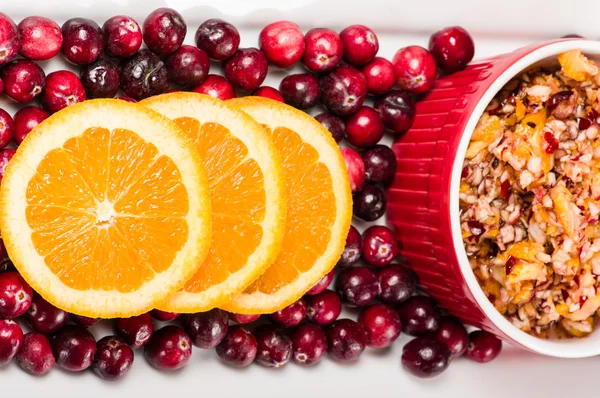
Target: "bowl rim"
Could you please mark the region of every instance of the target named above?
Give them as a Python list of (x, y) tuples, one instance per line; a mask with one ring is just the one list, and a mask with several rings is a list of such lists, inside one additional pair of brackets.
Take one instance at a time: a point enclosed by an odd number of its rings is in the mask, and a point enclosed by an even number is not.
[(555, 357), (570, 358), (581, 358), (600, 355), (600, 330), (594, 332), (585, 338), (558, 340), (547, 340), (532, 336), (514, 326), (502, 315), (495, 308), (485, 295), (471, 268), (464, 248), (460, 226), (459, 207), (459, 189), (464, 158), (473, 131), (479, 119), (492, 99), (508, 81), (518, 75), (523, 71), (537, 62), (573, 49), (580, 49), (585, 53), (600, 57), (600, 41), (594, 41), (582, 39), (571, 39), (551, 42), (534, 49), (520, 57), (498, 76), (485, 91), (471, 113), (461, 136), (452, 167), (450, 186), (450, 220), (452, 240), (461, 272), (471, 293), (485, 316), (502, 332), (517, 343), (535, 352)]

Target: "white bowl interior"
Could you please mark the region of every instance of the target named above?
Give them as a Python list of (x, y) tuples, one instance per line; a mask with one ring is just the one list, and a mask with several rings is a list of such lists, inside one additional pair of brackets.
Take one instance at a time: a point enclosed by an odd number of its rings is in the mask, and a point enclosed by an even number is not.
[(600, 331), (596, 330), (587, 337), (561, 340), (543, 339), (532, 336), (515, 327), (502, 315), (495, 308), (485, 295), (470, 267), (461, 235), (459, 213), (459, 188), (464, 157), (473, 131), (480, 117), (489, 103), (508, 81), (522, 72), (531, 69), (542, 66), (553, 67), (558, 66), (557, 55), (563, 52), (574, 49), (581, 49), (587, 57), (600, 63), (600, 41), (578, 40), (570, 40), (553, 43), (542, 47), (526, 55), (510, 67), (491, 85), (475, 108), (467, 124), (465, 131), (461, 139), (453, 166), (451, 181), (450, 209), (453, 243), (463, 275), (470, 289), (478, 304), (493, 323), (508, 336), (523, 345), (538, 353), (557, 357), (572, 358), (579, 358), (592, 356), (600, 354)]

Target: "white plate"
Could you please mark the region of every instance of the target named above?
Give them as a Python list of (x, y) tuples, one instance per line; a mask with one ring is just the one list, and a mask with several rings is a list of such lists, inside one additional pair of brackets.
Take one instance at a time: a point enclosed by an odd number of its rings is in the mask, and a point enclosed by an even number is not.
[[(367, 349), (356, 365), (340, 365), (327, 358), (313, 368), (303, 368), (292, 363), (282, 369), (272, 370), (255, 365), (245, 369), (232, 369), (220, 363), (214, 351), (196, 349), (187, 367), (172, 374), (159, 373), (147, 365), (140, 350), (128, 376), (120, 382), (110, 384), (102, 381), (89, 371), (78, 374), (67, 373), (57, 368), (43, 378), (32, 377), (21, 371), (15, 363), (0, 369), (0, 397), (163, 397), (295, 397), (417, 397), (424, 396), (447, 397), (549, 397), (574, 396), (597, 391), (593, 378), (596, 373), (597, 359), (561, 360), (537, 356), (505, 345), (503, 353), (492, 363), (480, 365), (464, 359), (455, 360), (447, 371), (437, 378), (428, 380), (415, 379), (402, 369), (400, 363), (402, 347), (409, 339), (403, 335), (389, 350), (378, 351)], [(513, 50), (529, 43), (575, 33), (600, 36), (597, 26), (597, 1), (579, 0), (574, 2), (547, 0), (462, 1), (332, 0), (169, 0), (1, 0), (0, 11), (9, 14), (17, 23), (28, 15), (45, 15), (61, 23), (70, 17), (83, 16), (95, 19), (100, 25), (110, 16), (121, 14), (133, 16), (141, 23), (147, 14), (155, 8), (166, 6), (179, 9), (188, 23), (187, 43), (192, 44), (196, 28), (204, 19), (222, 17), (236, 24), (241, 33), (241, 46), (256, 46), (258, 33), (264, 24), (280, 19), (289, 19), (299, 23), (304, 30), (321, 26), (339, 29), (354, 23), (363, 23), (372, 27), (380, 38), (380, 55), (390, 59), (398, 48), (412, 44), (426, 46), (429, 34), (448, 25), (461, 25), (470, 30), (476, 40), (476, 57), (481, 58)], [(265, 83), (276, 87), (284, 73), (271, 70)], [(55, 60), (43, 64), (46, 72), (67, 67), (65, 63)], [(105, 324), (91, 328), (97, 338), (111, 331)], [(15, 106), (3, 97), (0, 106), (15, 111)], [(211, 73), (220, 69), (214, 64)]]

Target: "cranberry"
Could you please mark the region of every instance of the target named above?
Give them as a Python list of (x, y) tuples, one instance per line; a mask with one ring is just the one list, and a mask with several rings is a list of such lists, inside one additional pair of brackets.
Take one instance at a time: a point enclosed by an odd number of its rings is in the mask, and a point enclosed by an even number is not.
[(204, 50), (210, 58), (221, 61), (227, 60), (238, 50), (240, 42), (240, 35), (237, 29), (231, 24), (220, 19), (209, 19), (202, 23), (198, 28), (195, 35), (195, 40), (197, 47)]
[(8, 112), (0, 108), (0, 149), (4, 148), (9, 144), (13, 137), (15, 133), (15, 123), (13, 119)]
[(172, 321), (178, 318), (181, 315), (178, 313), (162, 311), (157, 309), (155, 309), (150, 312), (150, 314), (155, 320), (166, 322)]
[(202, 84), (193, 89), (195, 92), (208, 95), (212, 97), (217, 98), (223, 100), (231, 99), (236, 97), (236, 93), (233, 87), (229, 81), (225, 78), (219, 75), (209, 74)]
[(435, 60), (429, 51), (420, 46), (413, 45), (401, 49), (397, 51), (392, 60), (396, 81), (400, 88), (409, 92), (419, 94), (429, 91), (433, 86), (437, 77), (437, 68)]
[(225, 62), (224, 66), (225, 76), (234, 86), (244, 90), (251, 91), (257, 89), (266, 78), (268, 67), (268, 63), (264, 54), (259, 50), (255, 48), (241, 48), (234, 55)]
[(168, 71), (169, 79), (172, 83), (185, 87), (194, 87), (202, 83), (207, 77), (210, 65), (209, 59), (206, 53), (202, 50), (190, 45), (183, 45), (172, 54), (168, 56), (165, 62)]
[(12, 320), (0, 320), (0, 367), (8, 364), (16, 355), (22, 346), (24, 337), (22, 330), (16, 322)]
[(96, 342), (93, 335), (86, 329), (82, 327), (74, 325), (67, 325), (52, 336), (50, 342), (54, 356), (58, 365), (64, 369), (75, 372), (85, 370), (91, 366), (96, 352)]
[(353, 193), (359, 191), (363, 187), (365, 179), (365, 171), (364, 164), (361, 157), (357, 152), (352, 149), (348, 148), (342, 148), (341, 151), (345, 163), (350, 184), (350, 188)]
[(469, 343), (469, 335), (463, 324), (456, 318), (452, 316), (445, 316), (441, 318), (438, 329), (434, 336), (437, 340), (446, 344), (450, 350), (451, 354), (451, 358), (455, 358), (461, 356), (466, 350)]
[(305, 36), (305, 50), (302, 59), (304, 66), (310, 71), (316, 73), (321, 73), (328, 72), (340, 63), (344, 50), (343, 44), (341, 38), (335, 31), (324, 28), (316, 28), (307, 32)]
[(449, 73), (455, 72), (464, 68), (473, 58), (475, 49), (473, 40), (468, 32), (464, 28), (457, 26), (446, 28), (433, 34), (430, 39), (429, 44), (429, 48), (439, 67)]
[(322, 79), (321, 86), (321, 99), (323, 104), (332, 112), (338, 115), (343, 116), (349, 115), (356, 112), (362, 105), (366, 96), (367, 90), (367, 85), (365, 76), (358, 70), (348, 65), (343, 65), (336, 68)]
[(348, 267), (352, 265), (358, 261), (362, 253), (363, 242), (362, 241), (362, 236), (354, 226), (350, 226), (346, 240), (345, 247), (340, 259), (339, 259), (336, 266), (344, 267)]
[(146, 49), (143, 49), (132, 56), (124, 60), (120, 66), (120, 70), (121, 88), (126, 95), (138, 100), (163, 93), (168, 89), (168, 71), (164, 64), (158, 56)]
[(374, 273), (369, 269), (365, 267), (352, 267), (344, 270), (339, 274), (336, 280), (336, 290), (340, 296), (342, 301), (350, 306), (357, 307), (362, 307), (370, 304), (377, 296), (379, 292), (379, 287), (377, 279)]
[(380, 114), (386, 127), (396, 133), (400, 134), (406, 132), (412, 125), (415, 115), (415, 103), (409, 93), (398, 90), (394, 90), (379, 98), (375, 103), (375, 108)]
[(257, 341), (253, 334), (242, 326), (235, 325), (230, 327), (225, 338), (223, 340), (216, 348), (216, 352), (224, 362), (232, 366), (243, 367), (250, 365), (256, 357), (258, 348)]
[(343, 30), (340, 34), (344, 50), (344, 59), (348, 64), (359, 66), (364, 65), (372, 61), (375, 57), (379, 49), (379, 45), (377, 37), (371, 29), (363, 25), (351, 25)]
[(14, 318), (18, 317), (27, 312), (31, 305), (33, 292), (31, 288), (17, 272), (5, 272), (0, 275), (0, 319)]
[(148, 344), (144, 348), (144, 353), (145, 357), (150, 364), (157, 369), (162, 370), (174, 370), (179, 369), (185, 366), (189, 360), (192, 354), (192, 344), (190, 339), (183, 329), (173, 325), (168, 325), (156, 331)]
[(417, 377), (427, 378), (436, 376), (442, 372), (448, 367), (450, 360), (450, 351), (445, 344), (432, 338), (426, 337), (418, 337), (406, 344), (403, 349), (402, 358), (402, 364), (404, 368)]
[(16, 150), (14, 149), (4, 149), (0, 150), (0, 183), (4, 175), (6, 167), (16, 152)]
[(143, 24), (143, 40), (151, 51), (158, 55), (167, 55), (173, 53), (182, 45), (187, 31), (187, 27), (183, 18), (178, 12), (170, 8), (158, 8), (148, 15)]
[(137, 21), (127, 16), (115, 16), (108, 19), (104, 24), (102, 28), (104, 38), (105, 50), (108, 55), (115, 58), (126, 58), (136, 53), (139, 49), (142, 43), (142, 31)]
[(282, 367), (288, 363), (292, 355), (292, 343), (289, 337), (284, 334), (282, 330), (275, 326), (266, 324), (257, 327), (254, 333), (257, 343), (257, 349), (256, 362), (262, 366), (278, 368)]
[(398, 308), (399, 313), (404, 332), (414, 336), (420, 336), (435, 332), (439, 329), (441, 315), (438, 306), (432, 298), (425, 296), (413, 296), (402, 303)]
[(367, 81), (367, 86), (368, 92), (377, 95), (383, 94), (389, 91), (394, 86), (396, 79), (394, 73), (394, 68), (391, 62), (384, 58), (380, 57), (376, 57), (375, 59), (362, 68), (362, 72), (365, 76)]
[(567, 34), (561, 37), (562, 38), (584, 38), (583, 36), (576, 34)]
[(16, 359), (19, 366), (25, 371), (30, 374), (40, 376), (48, 373), (53, 367), (55, 363), (55, 359), (48, 338), (42, 334), (34, 332), (26, 333), (23, 339), (23, 343), (21, 348), (17, 355)]
[(340, 315), (342, 307), (340, 298), (333, 290), (325, 290), (322, 292), (312, 296), (306, 296), (305, 298), (307, 305), (307, 319), (320, 325), (326, 325), (335, 321)]
[(384, 135), (384, 124), (382, 119), (378, 113), (373, 108), (366, 106), (362, 106), (358, 111), (347, 119), (345, 124), (347, 141), (352, 145), (361, 148), (368, 148), (378, 143)]
[(297, 364), (310, 365), (318, 363), (327, 351), (327, 338), (321, 327), (319, 325), (308, 323), (304, 323), (294, 330), (291, 337), (293, 352), (293, 358)]
[(305, 317), (307, 312), (307, 308), (306, 304), (304, 300), (301, 299), (270, 315), (270, 319), (275, 323), (281, 326), (286, 328), (290, 328), (294, 327), (298, 325), (303, 321)]
[(61, 70), (50, 73), (46, 79), (46, 86), (41, 96), (41, 101), (44, 108), (51, 113), (56, 112), (68, 106), (84, 101), (86, 98), (85, 89), (77, 75), (72, 72), (65, 70)]
[(73, 314), (69, 314), (69, 317), (71, 321), (77, 325), (81, 326), (85, 328), (88, 328), (92, 326), (97, 323), (100, 319), (101, 318), (92, 318)]
[(497, 357), (501, 351), (502, 347), (502, 341), (489, 332), (478, 330), (479, 331), (474, 331), (469, 334), (469, 342), (465, 352), (465, 356), (470, 359), (480, 363), (486, 363), (491, 361)]
[(363, 248), (362, 257), (369, 265), (377, 267), (382, 267), (390, 264), (396, 257), (399, 253), (398, 243), (393, 233), (387, 226), (376, 225), (368, 228), (363, 234)]
[(397, 162), (395, 154), (388, 146), (382, 145), (376, 145), (363, 153), (362, 158), (365, 168), (365, 177), (367, 182), (374, 184), (380, 183), (386, 185), (390, 184), (394, 178), (397, 166)]
[(330, 113), (321, 113), (314, 118), (318, 121), (329, 131), (336, 142), (340, 142), (345, 135), (345, 128), (344, 121), (340, 118)]
[(0, 66), (6, 64), (15, 58), (19, 50), (20, 44), (20, 38), (17, 26), (12, 19), (5, 14), (0, 12)]
[(1, 77), (4, 83), (4, 87), (6, 95), (17, 102), (24, 103), (29, 102), (42, 93), (46, 82), (46, 77), (44, 71), (33, 61), (23, 59), (19, 59), (11, 62), (4, 67), (1, 72)]
[(14, 116), (14, 141), (19, 145), (29, 133), (35, 127), (49, 116), (48, 112), (37, 106), (27, 106), (20, 109)]
[(320, 293), (327, 289), (333, 280), (334, 276), (334, 271), (332, 270), (324, 276), (322, 277), (320, 281), (315, 284), (311, 289), (306, 292), (307, 295), (315, 295)]
[(400, 336), (401, 330), (400, 318), (396, 312), (391, 308), (383, 304), (375, 304), (361, 311), (357, 321), (363, 326), (366, 332), (367, 340), (366, 346), (374, 348), (384, 348), (389, 346)]
[(304, 36), (297, 24), (289, 21), (278, 21), (268, 25), (260, 32), (259, 39), (259, 46), (270, 63), (281, 68), (287, 68), (297, 63), (302, 57), (305, 47)]
[(69, 319), (69, 314), (49, 303), (39, 295), (35, 293), (28, 311), (25, 316), (27, 322), (35, 331), (46, 334), (54, 333), (66, 325)]
[(229, 313), (229, 318), (235, 322), (239, 324), (246, 324), (251, 323), (259, 319), (260, 318), (260, 314), (241, 314)]
[(20, 39), (20, 45), (19, 54), (24, 57), (33, 60), (47, 60), (52, 58), (59, 53), (63, 42), (63, 38), (61, 29), (57, 23), (48, 18), (37, 16), (31, 16), (24, 19), (19, 23), (18, 28)]
[(151, 315), (147, 313), (128, 318), (121, 318), (115, 321), (115, 333), (134, 349), (140, 348), (148, 343), (154, 334), (154, 325)]
[(1, 78), (0, 76), (0, 96), (4, 91), (4, 83)]
[(341, 319), (328, 326), (325, 332), (327, 337), (329, 354), (336, 360), (343, 362), (357, 361), (365, 348), (367, 340), (365, 331), (362, 325), (350, 319)]
[(126, 96), (118, 96), (117, 99), (132, 103), (136, 103), (138, 102), (134, 99), (130, 97)]
[(92, 364), (92, 368), (95, 373), (104, 380), (111, 381), (117, 380), (123, 377), (130, 369), (134, 361), (134, 351), (123, 340), (116, 336), (107, 336), (98, 341), (96, 353)]
[(62, 42), (61, 52), (66, 59), (71, 63), (79, 65), (92, 63), (99, 58), (102, 53), (104, 46), (104, 42), (102, 29), (93, 20), (84, 18), (73, 18), (66, 21), (62, 26), (63, 44)]
[(406, 267), (398, 265), (392, 265), (382, 269), (377, 272), (376, 276), (378, 280), (380, 288), (379, 299), (388, 304), (394, 305), (405, 301), (416, 292), (418, 280), (417, 275), (410, 269)]
[(207, 312), (194, 314), (184, 314), (182, 317), (182, 326), (191, 339), (192, 343), (196, 346), (203, 349), (210, 349), (215, 347), (224, 339), (228, 329), (228, 324), (229, 318), (227, 312), (219, 309), (213, 309)]
[(99, 59), (93, 63), (85, 66), (82, 70), (81, 75), (81, 80), (86, 92), (87, 98), (113, 98), (119, 90), (120, 82), (119, 72), (116, 66), (106, 59)]
[(271, 99), (276, 101), (283, 102), (284, 102), (284, 99), (280, 91), (272, 87), (268, 86), (261, 86), (251, 94), (253, 95)]
[(365, 221), (374, 221), (382, 217), (386, 209), (386, 202), (385, 195), (382, 189), (374, 185), (366, 184), (363, 189), (355, 194), (353, 200), (353, 211), (355, 216)]
[(319, 100), (320, 92), (319, 83), (317, 78), (311, 74), (307, 73), (288, 75), (281, 81), (279, 89), (286, 103), (298, 109), (306, 109), (315, 106)]

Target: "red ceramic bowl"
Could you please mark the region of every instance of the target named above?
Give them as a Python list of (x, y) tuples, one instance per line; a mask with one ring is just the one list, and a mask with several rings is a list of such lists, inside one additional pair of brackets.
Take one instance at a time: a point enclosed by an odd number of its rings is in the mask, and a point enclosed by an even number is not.
[(388, 221), (394, 226), (402, 246), (401, 251), (418, 274), (425, 289), (447, 309), (465, 322), (491, 332), (510, 343), (538, 353), (559, 357), (577, 358), (600, 354), (600, 332), (596, 332), (585, 338), (564, 340), (543, 340), (524, 333), (499, 314), (483, 293), (469, 265), (460, 232), (458, 191), (464, 156), (473, 130), (485, 108), (500, 89), (512, 78), (525, 70), (541, 66), (557, 66), (557, 54), (573, 49), (579, 48), (590, 58), (600, 61), (600, 42), (581, 40), (561, 40), (553, 42), (533, 45), (514, 52), (471, 64), (465, 70), (439, 79), (435, 86), (417, 106), (417, 113), (413, 127), (392, 146), (399, 162), (395, 180), (388, 192)]

